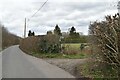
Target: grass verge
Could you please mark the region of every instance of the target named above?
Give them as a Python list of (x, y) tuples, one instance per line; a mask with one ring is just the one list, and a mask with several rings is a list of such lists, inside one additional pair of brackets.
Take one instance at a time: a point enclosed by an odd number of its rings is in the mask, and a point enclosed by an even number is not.
[(93, 80), (117, 80), (118, 76), (118, 72), (117, 69), (113, 69), (110, 65), (106, 65), (102, 63), (98, 63), (90, 61), (86, 63), (81, 66), (76, 67), (78, 68), (78, 71), (80, 68), (81, 73), (83, 76), (93, 78)]
[(40, 58), (51, 58), (64, 59), (81, 59), (89, 57), (87, 56), (89, 55), (81, 53), (79, 54), (68, 54), (54, 53), (36, 53), (34, 52), (30, 55)]

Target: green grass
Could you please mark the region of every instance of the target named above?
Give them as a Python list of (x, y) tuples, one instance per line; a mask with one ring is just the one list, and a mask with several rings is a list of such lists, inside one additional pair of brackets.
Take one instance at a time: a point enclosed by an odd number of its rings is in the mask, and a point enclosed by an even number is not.
[(33, 53), (30, 55), (40, 58), (51, 58), (64, 59), (80, 59), (87, 58), (89, 56), (85, 54), (72, 54), (70, 55), (58, 53)]
[(64, 46), (68, 48), (80, 49), (80, 45), (82, 44), (78, 43), (74, 43), (76, 44), (72, 43), (68, 43), (66, 44), (62, 44), (62, 46)]
[(68, 45), (72, 47), (80, 48), (80, 45), (83, 44), (88, 44), (86, 43), (63, 43), (62, 45), (68, 46), (66, 45)]
[[(84, 64), (83, 65), (78, 67), (79, 68), (81, 68), (81, 74), (84, 76), (93, 78), (93, 80), (115, 80), (118, 76), (117, 77), (118, 72), (117, 74), (118, 71), (114, 69), (113, 70), (111, 66), (106, 66), (102, 64), (100, 64), (98, 65), (98, 63), (93, 62), (89, 62)], [(94, 66), (97, 65), (99, 66)]]

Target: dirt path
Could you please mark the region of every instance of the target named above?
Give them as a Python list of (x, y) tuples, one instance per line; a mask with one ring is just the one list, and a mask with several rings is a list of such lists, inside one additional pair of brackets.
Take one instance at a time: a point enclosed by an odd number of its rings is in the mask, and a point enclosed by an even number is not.
[(51, 64), (55, 65), (65, 70), (71, 74), (78, 78), (82, 77), (80, 73), (80, 70), (77, 70), (77, 67), (85, 63), (87, 59), (43, 59), (46, 61)]

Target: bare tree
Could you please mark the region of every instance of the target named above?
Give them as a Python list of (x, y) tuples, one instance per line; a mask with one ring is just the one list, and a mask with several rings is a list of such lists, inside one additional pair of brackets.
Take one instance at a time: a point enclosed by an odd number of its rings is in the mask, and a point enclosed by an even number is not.
[(3, 26), (1, 27), (2, 31), (2, 40), (1, 38), (2, 42), (2, 48), (5, 48), (10, 46), (19, 44), (19, 42), (21, 38), (17, 36), (16, 35), (11, 33)]

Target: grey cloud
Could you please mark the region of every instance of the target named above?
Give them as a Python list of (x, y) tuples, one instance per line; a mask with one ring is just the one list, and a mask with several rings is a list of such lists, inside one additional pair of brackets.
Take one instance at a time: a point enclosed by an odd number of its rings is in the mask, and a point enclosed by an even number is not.
[[(48, 1), (48, 2), (35, 16), (31, 18), (29, 22), (28, 21), (27, 31), (31, 29), (32, 30), (33, 30), (38, 34), (45, 34), (47, 30), (53, 30), (56, 24), (58, 24), (62, 30), (63, 31), (68, 31), (69, 28), (73, 26), (75, 26), (79, 32), (82, 32), (86, 34), (88, 33), (88, 28), (90, 21), (99, 20), (99, 19), (103, 19), (104, 16), (107, 15), (107, 9), (109, 13), (110, 12), (114, 11), (115, 7), (114, 7), (107, 5), (112, 3), (110, 2), (89, 2), (91, 1), (85, 2), (64, 2), (58, 3), (60, 2), (52, 2)], [(27, 19), (31, 17), (39, 8), (43, 3), (45, 0), (44, 1), (38, 0), (30, 0), (30, 3), (29, 0), (25, 0), (25, 4), (24, 1), (16, 2), (16, 4), (13, 4), (12, 2), (8, 5), (6, 5), (4, 6), (2, 15), (3, 17), (2, 22), (7, 26), (9, 30), (21, 36), (23, 31), (24, 23), (24, 18), (27, 17)], [(15, 30), (11, 30), (14, 28), (15, 28)], [(112, 14), (116, 12), (111, 13)]]
[(92, 9), (96, 9), (102, 6), (105, 6), (105, 2), (94, 2), (96, 3), (92, 2), (68, 2), (64, 3), (64, 9), (70, 11), (68, 10), (72, 11), (71, 10), (73, 11), (74, 10), (87, 11)]

